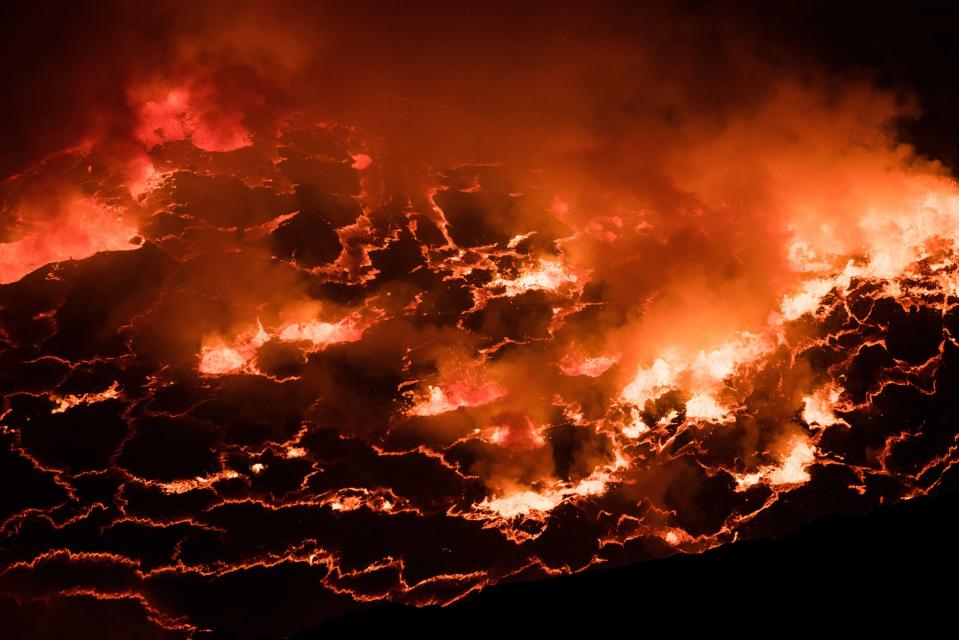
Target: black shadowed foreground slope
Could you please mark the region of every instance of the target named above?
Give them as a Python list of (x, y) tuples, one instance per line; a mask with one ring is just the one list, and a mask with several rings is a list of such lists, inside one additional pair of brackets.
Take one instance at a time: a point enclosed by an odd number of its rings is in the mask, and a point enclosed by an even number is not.
[(880, 508), (863, 517), (828, 516), (778, 540), (738, 542), (697, 555), (681, 556), (527, 583), (512, 583), (492, 587), (449, 607), (410, 608), (399, 605), (383, 605), (348, 615), (293, 637), (300, 640), (373, 630), (434, 633), (461, 628), (487, 632), (544, 631), (559, 632), (587, 622), (601, 628), (618, 627), (627, 629), (639, 619), (674, 620), (677, 633), (719, 631), (737, 626), (756, 632), (763, 627), (785, 633), (804, 630), (909, 628), (914, 634), (954, 625), (955, 588), (951, 583), (959, 564), (959, 494), (951, 492)]

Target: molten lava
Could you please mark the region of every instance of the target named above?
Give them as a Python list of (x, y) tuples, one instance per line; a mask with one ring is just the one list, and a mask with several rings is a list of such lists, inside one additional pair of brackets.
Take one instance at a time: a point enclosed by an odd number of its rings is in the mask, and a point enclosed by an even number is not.
[[(0, 444), (12, 485), (26, 488), (2, 503), (0, 592), (24, 601), (87, 598), (124, 602), (146, 626), (175, 634), (288, 634), (373, 601), (447, 605), (490, 584), (705, 550), (742, 539), (783, 535), (803, 521), (838, 511), (855, 513), (936, 491), (959, 467), (954, 386), (959, 380), (959, 187), (943, 168), (893, 139), (890, 124), (905, 115), (897, 99), (865, 84), (836, 87), (745, 53), (729, 53), (761, 80), (759, 89), (701, 86), (699, 64), (682, 63), (665, 75), (644, 44), (597, 45), (587, 64), (565, 55), (544, 78), (542, 58), (497, 61), (504, 89), (546, 106), (541, 121), (530, 105), (487, 93), (484, 73), (437, 91), (432, 74), (407, 79), (419, 98), (340, 74), (334, 45), (313, 60), (293, 34), (274, 49), (246, 51), (248, 30), (217, 36), (221, 58), (181, 44), (190, 64), (168, 64), (125, 85), (118, 123), (4, 181), (0, 264), (0, 338), (2, 345)], [(253, 593), (257, 584), (291, 585), (255, 629), (237, 631), (235, 620), (202, 607), (215, 594)], [(330, 91), (317, 97), (312, 77), (325, 79)], [(438, 60), (438, 78), (461, 71)], [(623, 82), (599, 82), (597, 68)]]

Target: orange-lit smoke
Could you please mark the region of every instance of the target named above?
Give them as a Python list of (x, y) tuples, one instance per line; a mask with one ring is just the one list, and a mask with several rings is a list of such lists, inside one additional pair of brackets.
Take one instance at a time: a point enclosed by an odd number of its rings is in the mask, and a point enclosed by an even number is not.
[[(635, 512), (621, 519), (675, 548), (698, 550), (719, 542), (784, 493), (809, 482), (827, 457), (823, 432), (849, 426), (842, 414), (854, 406), (837, 357), (820, 371), (797, 355), (810, 344), (833, 346), (854, 330), (826, 322), (831, 313), (848, 320), (845, 296), (867, 279), (905, 307), (934, 304), (907, 291), (919, 273), (939, 292), (956, 292), (952, 257), (959, 239), (959, 191), (943, 167), (896, 140), (894, 123), (915, 113), (911, 99), (878, 89), (865, 76), (838, 80), (812, 60), (750, 28), (749, 19), (704, 8), (689, 15), (656, 4), (628, 8), (628, 27), (605, 10), (579, 7), (438, 9), (427, 25), (404, 13), (384, 21), (377, 6), (279, 4), (244, 9), (224, 24), (218, 6), (186, 26), (165, 25), (160, 53), (125, 70), (119, 90), (76, 157), (94, 168), (58, 183), (59, 205), (9, 179), (11, 217), (0, 248), (0, 281), (13, 282), (46, 263), (137, 247), (135, 235), (171, 258), (173, 273), (128, 340), (138, 356), (206, 391), (247, 379), (307, 402), (243, 455), (282, 451), (280, 458), (309, 464), (311, 428), (330, 427), (344, 440), (359, 438), (380, 456), (422, 455), (481, 488), (473, 493), (435, 486), (430, 509), (503, 530), (514, 543), (536, 538), (558, 506), (614, 495)], [(393, 512), (408, 508), (393, 487), (339, 487), (316, 499), (336, 511)], [(696, 520), (707, 485), (739, 498), (767, 493), (709, 526)], [(187, 492), (240, 476), (222, 455), (219, 471), (162, 485), (170, 492)], [(903, 367), (898, 379), (912, 383), (933, 367)], [(244, 461), (242, 474), (268, 475), (269, 463)], [(106, 186), (95, 195), (82, 190), (92, 174)]]

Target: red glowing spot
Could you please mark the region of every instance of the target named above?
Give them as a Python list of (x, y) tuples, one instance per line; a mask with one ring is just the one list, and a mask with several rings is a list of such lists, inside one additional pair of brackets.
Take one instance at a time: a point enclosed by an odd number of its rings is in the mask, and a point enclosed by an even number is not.
[(506, 395), (508, 390), (495, 383), (490, 383), (475, 385), (464, 383), (453, 383), (444, 385), (429, 385), (427, 394), (416, 402), (410, 411), (410, 415), (427, 416), (433, 416), (452, 411), (462, 407), (475, 407), (488, 404)]
[(495, 444), (515, 450), (538, 448), (544, 446), (546, 442), (539, 430), (528, 416), (517, 413), (505, 413), (497, 416), (494, 420), (495, 425), (490, 433), (489, 440)]
[(250, 331), (242, 334), (236, 338), (232, 344), (228, 344), (221, 337), (213, 337), (207, 340), (201, 349), (198, 367), (200, 373), (208, 375), (221, 375), (242, 373), (259, 374), (256, 364), (256, 350), (271, 338), (259, 322), (256, 331)]
[(566, 288), (575, 289), (585, 283), (587, 274), (584, 270), (576, 270), (569, 267), (560, 261), (547, 259), (542, 259), (520, 271), (517, 276), (512, 278), (498, 277), (489, 284), (490, 288), (504, 288), (506, 296), (516, 296), (533, 290), (558, 291)]
[(737, 484), (737, 489), (741, 491), (761, 482), (774, 486), (786, 486), (804, 484), (811, 478), (806, 468), (816, 461), (817, 449), (805, 435), (799, 434), (787, 439), (780, 443), (781, 450), (777, 464), (763, 466), (752, 473), (734, 474)]
[(366, 327), (358, 323), (354, 317), (348, 317), (338, 322), (326, 322), (314, 320), (308, 322), (289, 324), (279, 329), (277, 337), (282, 342), (310, 342), (317, 350), (332, 344), (346, 342), (355, 342), (361, 338)]
[(351, 156), (354, 161), (351, 165), (351, 167), (359, 171), (365, 170), (373, 164), (373, 158), (365, 153), (351, 154)]
[(127, 183), (127, 187), (131, 195), (137, 200), (152, 189), (160, 184), (163, 175), (157, 170), (147, 157), (141, 157), (131, 163), (130, 170), (130, 178)]
[(231, 151), (252, 145), (252, 136), (244, 125), (244, 115), (241, 111), (226, 110), (184, 88), (168, 90), (164, 96), (154, 99), (147, 99), (138, 105), (140, 123), (136, 130), (136, 136), (145, 145), (150, 148), (172, 141), (188, 140), (196, 147), (205, 151), (220, 152)]
[(356, 314), (351, 314), (336, 322), (313, 320), (285, 324), (267, 329), (257, 322), (257, 328), (237, 335), (231, 342), (219, 336), (214, 336), (205, 341), (200, 350), (198, 369), (201, 373), (209, 375), (220, 375), (244, 373), (257, 375), (261, 373), (256, 364), (256, 355), (258, 348), (272, 340), (285, 343), (298, 343), (304, 352), (315, 352), (337, 343), (354, 342), (361, 339), (366, 329), (374, 322), (375, 318), (362, 319)]
[(250, 366), (249, 358), (238, 350), (221, 344), (222, 346), (204, 347), (200, 357), (199, 370), (203, 373), (214, 375), (220, 375), (239, 372)]
[(617, 364), (620, 359), (620, 355), (591, 357), (583, 354), (575, 353), (577, 354), (567, 354), (559, 361), (559, 367), (562, 373), (567, 376), (578, 376), (597, 377), (601, 375)]
[(570, 212), (570, 206), (567, 200), (557, 196), (553, 201), (551, 210), (558, 218), (562, 220), (567, 218)]
[(83, 259), (102, 251), (126, 250), (138, 248), (132, 241), (138, 233), (137, 228), (117, 210), (86, 198), (77, 198), (70, 203), (61, 214), (48, 219), (31, 223), (25, 234), (13, 242), (0, 243), (0, 284), (14, 282), (43, 265), (71, 259)]

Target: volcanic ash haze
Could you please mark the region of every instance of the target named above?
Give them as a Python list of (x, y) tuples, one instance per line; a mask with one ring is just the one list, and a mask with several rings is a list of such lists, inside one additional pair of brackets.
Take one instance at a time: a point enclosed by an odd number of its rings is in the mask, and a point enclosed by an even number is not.
[(66, 621), (78, 607), (102, 609), (143, 636), (289, 634), (372, 600), (446, 604), (488, 584), (710, 548), (739, 538), (781, 535), (826, 512), (865, 512), (882, 503), (929, 493), (955, 482), (954, 407), (957, 189), (947, 170), (897, 140), (897, 126), (920, 111), (914, 97), (877, 88), (867, 73), (831, 70), (764, 23), (724, 4), (454, 5), (164, 2), (147, 8), (107, 2), (94, 9), (63, 6), (56, 17), (13, 6), (3, 74), (15, 89), (3, 120), (0, 298), (2, 449), (11, 480), (26, 489), (2, 503), (0, 590), (25, 607), (43, 600)]

